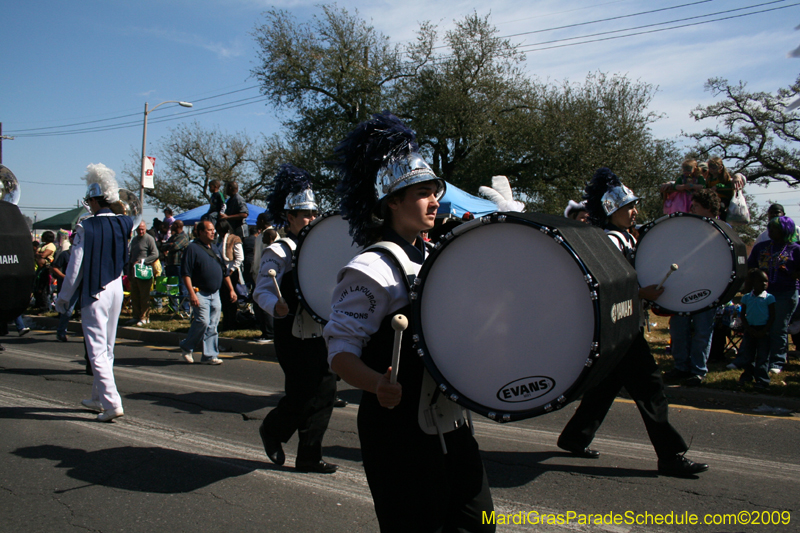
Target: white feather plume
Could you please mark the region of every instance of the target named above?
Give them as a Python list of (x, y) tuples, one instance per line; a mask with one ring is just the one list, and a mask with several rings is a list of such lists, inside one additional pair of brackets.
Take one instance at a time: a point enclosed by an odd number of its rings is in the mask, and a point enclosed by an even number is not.
[(508, 211), (523, 212), (525, 207), (523, 202), (513, 200), (513, 193), (508, 180), (506, 176), (497, 175), (492, 177), (492, 187), (483, 186), (479, 187), (479, 193), (483, 195), (497, 206), (499, 211)]
[(115, 172), (101, 163), (96, 164), (89, 164), (87, 167), (87, 172), (84, 178), (87, 184), (97, 183), (100, 187), (107, 202), (112, 203), (119, 201), (119, 185), (115, 178)]

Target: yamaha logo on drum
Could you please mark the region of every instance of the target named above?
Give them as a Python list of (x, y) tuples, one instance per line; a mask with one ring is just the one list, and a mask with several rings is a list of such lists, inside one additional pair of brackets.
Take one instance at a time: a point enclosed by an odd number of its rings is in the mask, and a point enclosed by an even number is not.
[(532, 376), (513, 381), (502, 387), (497, 394), (497, 398), (501, 401), (511, 403), (522, 402), (538, 398), (550, 392), (555, 387), (555, 382), (552, 378), (544, 376)]
[(611, 315), (612, 323), (616, 323), (616, 321), (633, 315), (633, 301), (629, 300), (621, 302), (612, 305), (611, 311)]
[(0, 255), (0, 264), (19, 264), (19, 260), (18, 256), (16, 254), (12, 255)]
[(686, 295), (681, 299), (681, 303), (686, 304), (691, 304), (705, 299), (711, 295), (711, 291), (707, 289), (702, 289), (700, 290), (694, 291)]

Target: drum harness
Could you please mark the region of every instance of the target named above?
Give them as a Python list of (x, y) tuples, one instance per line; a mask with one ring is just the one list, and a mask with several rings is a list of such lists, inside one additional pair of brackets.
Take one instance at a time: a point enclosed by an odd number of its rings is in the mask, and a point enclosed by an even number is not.
[[(418, 413), (418, 422), (422, 431), (429, 435), (438, 435), (444, 455), (448, 453), (444, 438), (444, 434), (458, 429), (468, 422), (473, 436), (474, 432), (470, 411), (451, 401), (442, 394), (435, 381), (428, 371), (424, 369)], [(362, 252), (373, 251), (384, 254), (403, 272), (407, 292), (411, 293), (416, 275), (412, 265), (406, 254), (400, 246), (390, 241), (381, 241), (368, 247)]]
[[(292, 335), (301, 339), (318, 338), (322, 337), (323, 329), (323, 325), (314, 320), (302, 304), (298, 301), (298, 308), (296, 309), (292, 328)], [(294, 262), (294, 255), (296, 248), (296, 244), (291, 238), (282, 238), (275, 241), (286, 246), (289, 250), (289, 254)]]

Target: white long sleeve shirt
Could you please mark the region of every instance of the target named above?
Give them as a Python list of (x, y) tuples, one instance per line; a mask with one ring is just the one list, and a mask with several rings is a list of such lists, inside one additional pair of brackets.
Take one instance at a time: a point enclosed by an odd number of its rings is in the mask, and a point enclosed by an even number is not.
[(275, 306), (279, 299), (274, 283), (271, 278), (267, 273), (271, 269), (275, 270), (277, 283), (280, 285), (284, 276), (290, 273), (292, 268), (292, 255), (287, 246), (279, 241), (277, 241), (264, 250), (262, 255), (255, 289), (253, 293), (253, 297), (260, 308), (274, 317), (275, 315)]

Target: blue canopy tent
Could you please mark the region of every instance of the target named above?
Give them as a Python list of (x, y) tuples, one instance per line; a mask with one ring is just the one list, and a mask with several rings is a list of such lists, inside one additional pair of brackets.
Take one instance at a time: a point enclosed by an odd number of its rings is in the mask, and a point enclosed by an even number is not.
[[(209, 209), (209, 204), (206, 204), (174, 216), (175, 220), (181, 220), (186, 225), (194, 225), (200, 221), (201, 217), (207, 213)], [(249, 213), (246, 219), (247, 225), (255, 226), (257, 217), (261, 213), (267, 210), (264, 208), (248, 203), (247, 205)]]
[(497, 207), (492, 201), (471, 195), (463, 190), (448, 182), (446, 186), (446, 192), (440, 201), (437, 216), (442, 218), (450, 216), (457, 218), (461, 218), (466, 212), (470, 212), (476, 217), (483, 216), (497, 211)]

